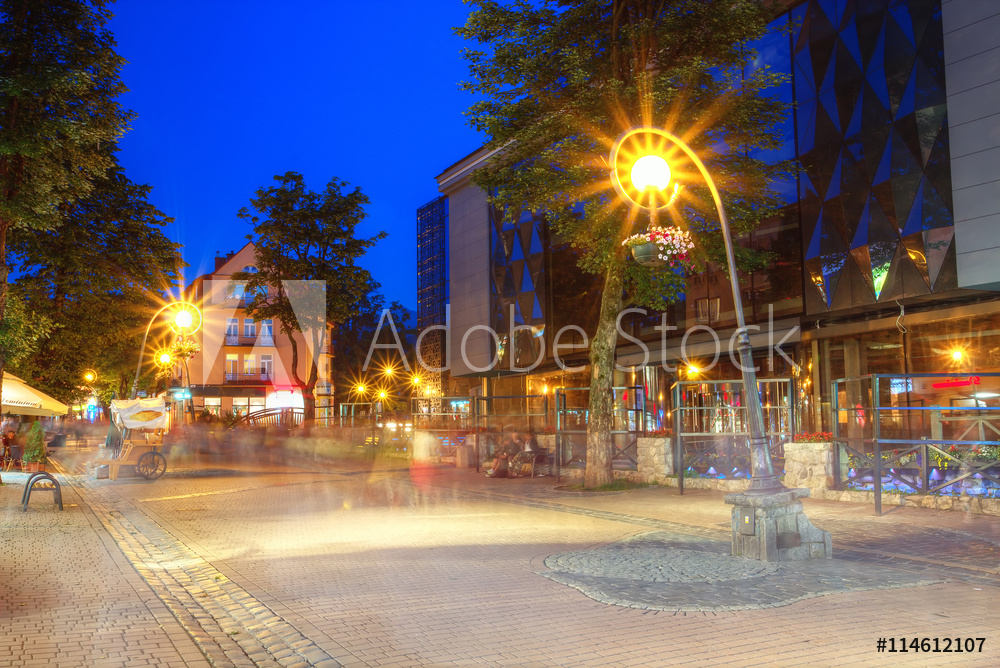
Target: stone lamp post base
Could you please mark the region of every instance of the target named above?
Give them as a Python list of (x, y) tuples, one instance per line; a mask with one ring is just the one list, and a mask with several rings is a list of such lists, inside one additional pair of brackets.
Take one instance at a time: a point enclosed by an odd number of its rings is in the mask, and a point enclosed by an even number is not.
[(809, 496), (809, 489), (797, 488), (772, 494), (750, 495), (743, 493), (728, 494), (724, 498), (725, 502), (734, 506), (732, 512), (732, 555), (769, 562), (792, 561), (833, 557), (831, 534), (814, 526), (805, 515), (800, 499)]

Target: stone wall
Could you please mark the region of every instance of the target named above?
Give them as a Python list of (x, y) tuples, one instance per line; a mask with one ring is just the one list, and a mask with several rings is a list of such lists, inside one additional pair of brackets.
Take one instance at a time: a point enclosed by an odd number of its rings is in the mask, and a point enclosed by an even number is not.
[(785, 470), (784, 483), (788, 488), (809, 488), (812, 498), (823, 498), (826, 491), (834, 486), (833, 469), (832, 444), (828, 442), (822, 443), (788, 443), (784, 444), (785, 462)]
[(637, 442), (637, 481), (649, 484), (663, 484), (668, 476), (673, 475), (672, 439), (665, 437), (638, 437)]

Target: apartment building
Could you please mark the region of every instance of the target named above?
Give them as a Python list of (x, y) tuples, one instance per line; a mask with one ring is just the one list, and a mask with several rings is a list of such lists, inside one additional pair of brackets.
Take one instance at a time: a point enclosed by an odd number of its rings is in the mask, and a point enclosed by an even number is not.
[[(188, 362), (190, 376), (180, 380), (179, 371), (175, 382), (190, 387), (195, 413), (206, 411), (219, 416), (230, 411), (240, 416), (269, 409), (303, 407), (302, 391), (296, 384), (292, 370), (292, 346), (290, 337), (281, 331), (279, 323), (266, 319), (255, 319), (246, 312), (246, 294), (243, 285), (230, 285), (231, 277), (238, 272), (256, 272), (254, 244), (249, 243), (237, 252), (217, 258), (214, 272), (197, 277), (188, 288), (188, 298), (203, 310), (203, 326), (195, 336), (203, 349)], [(318, 423), (323, 424), (330, 416), (332, 405), (331, 363), (328, 324), (324, 344), (316, 350), (308, 337), (299, 332), (292, 333), (298, 347), (298, 376), (307, 380), (311, 360), (316, 358), (319, 377), (315, 391)]]

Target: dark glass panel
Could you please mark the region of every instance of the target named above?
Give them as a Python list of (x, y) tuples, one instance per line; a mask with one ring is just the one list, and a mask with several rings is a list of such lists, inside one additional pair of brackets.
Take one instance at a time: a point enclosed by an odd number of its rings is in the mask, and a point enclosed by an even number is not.
[(924, 244), (924, 233), (917, 233), (905, 236), (901, 239), (904, 249), (910, 260), (924, 281), (926, 289), (930, 289), (931, 282), (929, 278), (926, 254)]
[(861, 53), (863, 66), (867, 73), (870, 69), (870, 64), (874, 58), (880, 62), (884, 43), (884, 36), (883, 27), (885, 19), (883, 9), (879, 4), (871, 2), (861, 2), (857, 9), (857, 17), (854, 22), (858, 42)]
[(938, 280), (942, 269), (948, 261), (948, 251), (955, 244), (951, 243), (955, 237), (955, 227), (940, 227), (933, 230), (929, 230), (923, 233), (924, 241), (924, 252), (927, 257), (927, 274), (933, 288), (938, 289)]

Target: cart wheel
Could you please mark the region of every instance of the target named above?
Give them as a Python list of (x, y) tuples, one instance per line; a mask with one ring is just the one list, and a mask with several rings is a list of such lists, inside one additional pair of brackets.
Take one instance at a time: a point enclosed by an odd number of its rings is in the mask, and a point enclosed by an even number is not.
[(144, 478), (152, 480), (157, 479), (165, 473), (166, 467), (166, 460), (164, 456), (157, 452), (147, 452), (140, 457), (136, 465), (136, 472)]

